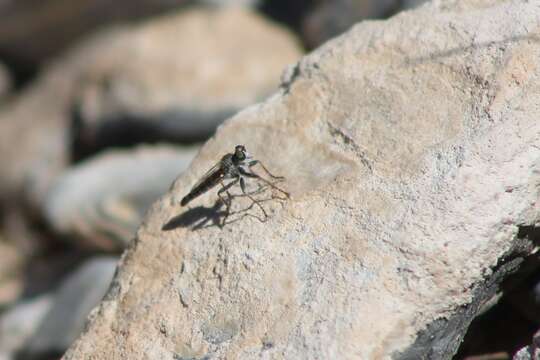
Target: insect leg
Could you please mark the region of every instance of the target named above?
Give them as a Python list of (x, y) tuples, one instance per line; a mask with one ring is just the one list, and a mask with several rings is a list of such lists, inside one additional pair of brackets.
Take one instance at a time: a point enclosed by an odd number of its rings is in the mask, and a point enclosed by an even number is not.
[(274, 189), (277, 190), (282, 193), (288, 198), (290, 198), (290, 194), (276, 186), (272, 183), (264, 178), (254, 173), (250, 172), (247, 171), (241, 168), (238, 168), (239, 172), (243, 175), (250, 178), (255, 178), (260, 180)]
[(266, 212), (260, 203), (255, 199), (248, 193), (246, 192), (245, 185), (245, 181), (243, 177), (240, 177), (240, 186), (243, 193), (246, 196), (255, 204), (259, 207), (264, 215), (264, 220), (261, 222), (265, 222), (268, 218), (268, 216)]
[(248, 163), (248, 167), (250, 167), (250, 168), (258, 164), (258, 166), (259, 164), (262, 168), (271, 178), (279, 180), (284, 180), (286, 179), (282, 176), (276, 176), (269, 172), (269, 171), (263, 164), (260, 160), (253, 160)]
[[(229, 204), (230, 205), (232, 198), (231, 194), (228, 191), (229, 189), (237, 183), (238, 183), (239, 179), (240, 178), (236, 178), (235, 180), (230, 183), (226, 185), (225, 186), (222, 180), (221, 183), (222, 187), (217, 193), (220, 198), (225, 204)], [(223, 195), (222, 194), (224, 191), (227, 195), (227, 199), (224, 199)]]
[[(226, 205), (225, 216), (222, 222), (222, 225), (224, 225), (230, 213), (230, 208), (232, 201), (232, 197), (228, 190), (229, 189), (237, 183), (238, 183), (239, 179), (240, 178), (236, 178), (235, 180), (226, 185), (223, 184), (223, 181), (221, 181), (222, 188), (217, 193), (221, 201)], [(227, 199), (224, 198), (222, 194), (224, 191), (227, 195)]]

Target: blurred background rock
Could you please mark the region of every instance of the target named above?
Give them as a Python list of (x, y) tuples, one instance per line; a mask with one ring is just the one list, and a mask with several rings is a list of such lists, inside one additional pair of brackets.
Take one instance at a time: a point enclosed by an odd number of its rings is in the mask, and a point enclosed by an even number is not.
[(5, 0), (0, 2), (0, 58), (9, 64), (17, 79), (26, 80), (39, 71), (39, 67), (88, 35), (107, 26), (135, 21), (186, 8), (206, 5), (218, 7), (231, 6), (250, 8), (262, 14), (269, 19), (282, 24), (296, 32), (303, 43), (310, 47), (316, 47), (323, 41), (342, 32), (355, 23), (362, 19), (388, 17), (399, 11), (421, 4), (424, 0), (303, 0), (163, 0), (121, 0), (113, 2), (102, 0), (80, 0), (76, 1), (62, 0)]
[[(278, 89), (283, 70), (297, 61), (303, 53), (344, 32), (357, 22), (368, 19), (382, 19), (422, 4), (423, 0), (118, 0), (2, 0), (0, 7), (0, 359), (40, 359), (57, 358), (80, 332), (90, 311), (103, 296), (113, 275), (118, 256), (129, 243), (146, 210), (189, 165), (200, 144), (210, 137), (222, 121), (231, 115), (269, 96)], [(508, 358), (521, 347), (531, 345), (530, 330), (540, 327), (537, 274), (532, 274), (472, 327), (459, 356), (464, 359), (476, 354), (496, 354), (491, 358)], [(491, 317), (525, 330), (518, 341), (505, 345), (480, 322)], [(509, 309), (519, 309), (514, 318), (507, 318)], [(499, 347), (488, 346), (498, 341)]]

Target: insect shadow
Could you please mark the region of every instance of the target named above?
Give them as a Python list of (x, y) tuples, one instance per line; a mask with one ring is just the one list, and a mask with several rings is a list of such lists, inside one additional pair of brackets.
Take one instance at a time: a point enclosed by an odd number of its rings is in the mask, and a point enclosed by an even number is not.
[[(261, 203), (273, 200), (287, 200), (273, 194), (266, 198), (259, 199), (243, 209), (230, 212), (225, 205), (226, 205), (222, 199), (217, 199), (212, 207), (198, 206), (190, 209), (172, 218), (162, 226), (162, 231), (170, 231), (180, 227), (185, 228), (191, 228), (192, 231), (214, 226), (222, 228), (226, 225), (234, 223), (241, 220), (246, 217), (253, 217), (261, 222), (265, 222), (267, 218), (262, 218), (250, 212), (257, 203)], [(236, 198), (242, 198), (247, 196), (243, 194), (230, 194), (229, 202)], [(248, 195), (260, 194), (267, 187), (262, 187), (255, 191)]]
[(209, 226), (216, 226), (220, 227), (222, 218), (226, 216), (226, 212), (220, 209), (225, 205), (218, 199), (212, 207), (197, 206), (186, 211), (179, 215), (175, 216), (162, 226), (162, 231), (169, 231), (180, 227), (185, 228), (189, 227), (193, 230), (197, 230)]

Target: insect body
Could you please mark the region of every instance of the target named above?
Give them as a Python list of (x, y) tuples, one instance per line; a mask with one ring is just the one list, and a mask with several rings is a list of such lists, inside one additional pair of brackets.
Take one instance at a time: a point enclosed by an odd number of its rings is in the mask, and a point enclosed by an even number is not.
[[(272, 175), (260, 161), (252, 158), (248, 153), (243, 145), (236, 145), (234, 153), (224, 155), (219, 162), (212, 167), (192, 188), (188, 194), (181, 200), (181, 205), (184, 206), (194, 199), (221, 183), (222, 188), (218, 191), (218, 195), (222, 201), (226, 204), (228, 213), (231, 201), (231, 196), (228, 191), (235, 184), (239, 183), (243, 194), (252, 200), (256, 204), (257, 204), (267, 218), (266, 212), (258, 202), (246, 191), (245, 178), (254, 178), (279, 191), (289, 198), (288, 193), (276, 187), (273, 183), (253, 172), (251, 168), (258, 164), (273, 179), (279, 181), (285, 178)], [(225, 185), (224, 180), (233, 180)], [(223, 198), (223, 193), (227, 194), (227, 199)]]
[(234, 154), (226, 154), (221, 160), (220, 162), (215, 165), (194, 185), (190, 191), (181, 201), (181, 205), (184, 206), (188, 204), (192, 200), (218, 185), (225, 179), (234, 177), (237, 172), (234, 168), (233, 158)]

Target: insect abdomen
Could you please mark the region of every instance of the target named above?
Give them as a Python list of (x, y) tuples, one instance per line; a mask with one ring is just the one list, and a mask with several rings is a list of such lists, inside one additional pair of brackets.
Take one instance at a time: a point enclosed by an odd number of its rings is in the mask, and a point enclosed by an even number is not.
[(184, 206), (197, 196), (196, 194), (195, 196), (193, 192), (190, 192), (189, 194), (182, 198), (181, 202), (181, 206)]
[(223, 174), (217, 173), (215, 175), (209, 178), (205, 182), (194, 188), (181, 200), (181, 206), (184, 206), (194, 199), (210, 189), (217, 185)]

